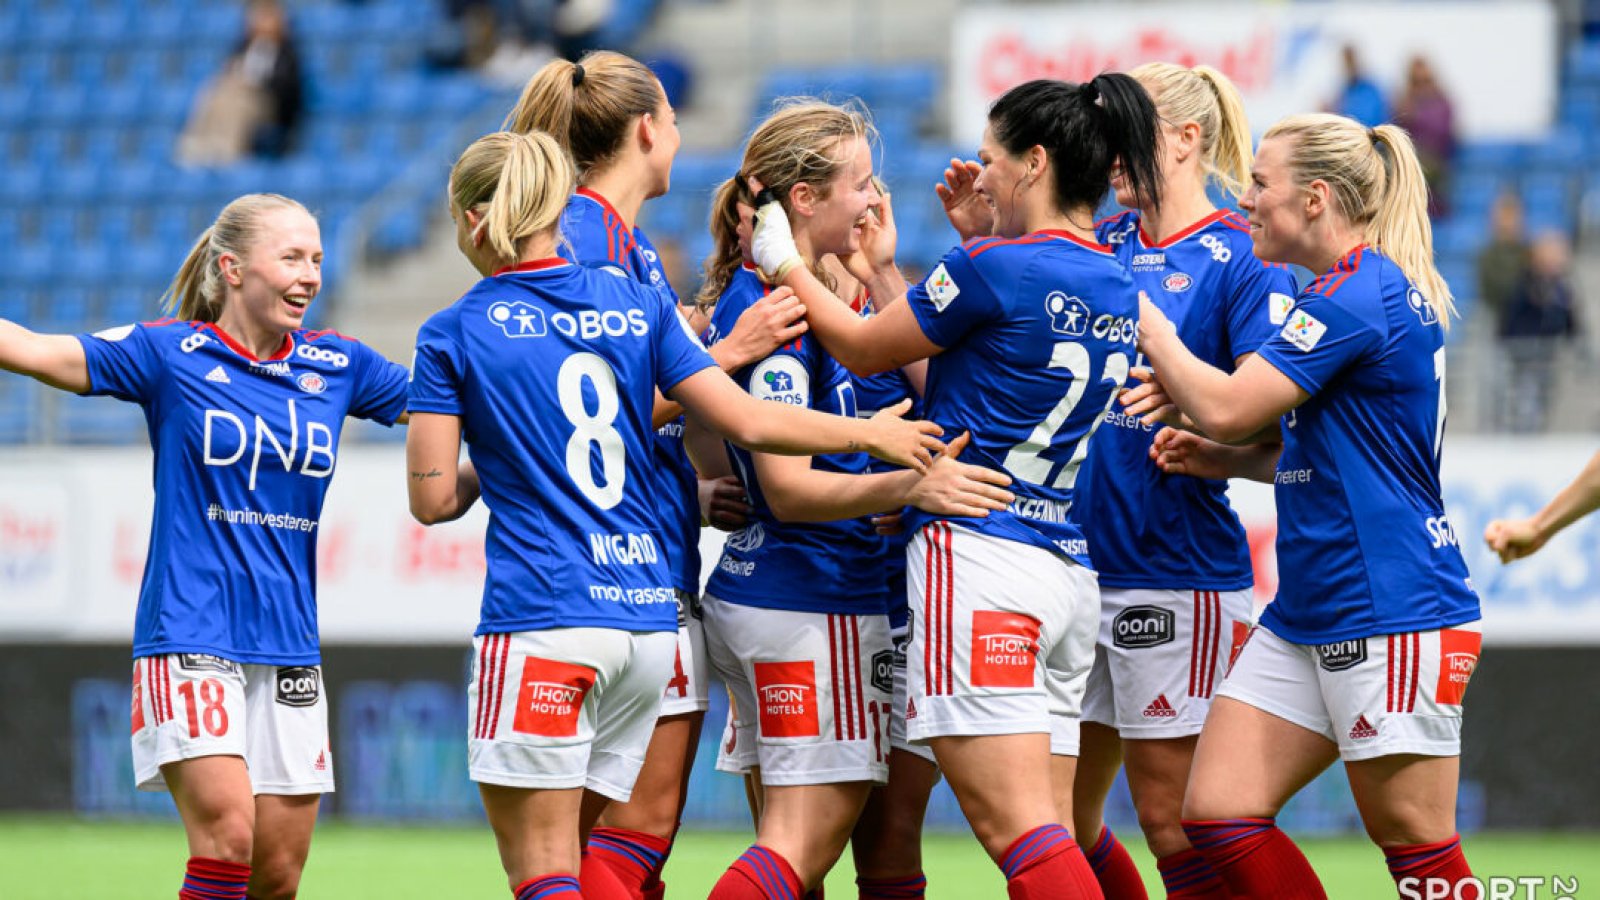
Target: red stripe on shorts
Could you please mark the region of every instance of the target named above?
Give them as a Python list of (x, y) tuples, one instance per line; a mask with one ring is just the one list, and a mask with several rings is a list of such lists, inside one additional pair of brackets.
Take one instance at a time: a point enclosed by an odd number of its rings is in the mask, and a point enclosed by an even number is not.
[(925, 544), (925, 574), (923, 626), (925, 630), (924, 649), (925, 692), (930, 696), (936, 693), (935, 661), (938, 655), (934, 649), (939, 636), (936, 599), (937, 594), (936, 579), (943, 571), (936, 563), (937, 546), (935, 535), (938, 527), (935, 523), (922, 533)]
[(163, 655), (160, 659), (161, 674), (160, 672), (161, 684), (160, 689), (161, 701), (164, 712), (164, 721), (171, 720), (173, 715), (171, 696), (170, 659)]
[(1191, 696), (1199, 696), (1200, 668), (1201, 624), (1203, 620), (1202, 592), (1195, 590), (1193, 594), (1193, 626), (1191, 640), (1191, 655), (1189, 692)]
[(485, 710), (488, 694), (487, 678), (488, 654), (489, 647), (495, 636), (486, 634), (480, 643), (480, 647), (476, 684), (478, 695), (474, 713), (474, 719), (473, 738), (482, 740), (485, 724)]
[(495, 680), (493, 702), (487, 737), (491, 739), (496, 738), (503, 698), (504, 686), (510, 645), (512, 637), (509, 633), (499, 635), (498, 658), (495, 668)]
[(1220, 592), (1212, 591), (1209, 595), (1209, 613), (1208, 622), (1209, 632), (1206, 648), (1206, 673), (1202, 696), (1207, 699), (1212, 698), (1215, 688), (1218, 660), (1222, 646), (1222, 626), (1224, 621), (1220, 596)]
[(944, 590), (943, 599), (944, 657), (942, 669), (944, 680), (942, 693), (953, 696), (953, 630), (954, 617), (953, 604), (954, 593), (953, 584), (953, 570), (952, 529), (948, 522), (944, 522), (940, 524), (942, 535), (944, 554), (942, 559), (944, 572), (943, 585)]
[(1420, 659), (1420, 634), (1412, 633), (1409, 637), (1411, 648), (1411, 656), (1410, 689), (1407, 700), (1406, 712), (1410, 713), (1415, 711), (1415, 706), (1418, 690)]
[(858, 617), (852, 615), (849, 619), (851, 642), (851, 659), (854, 670), (854, 680), (853, 689), (856, 725), (860, 738), (864, 740), (868, 737), (867, 729), (864, 691), (862, 677), (859, 627), (860, 621)]
[(840, 641), (838, 632), (840, 616), (833, 614), (827, 615), (829, 643), (830, 673), (833, 714), (835, 730), (835, 740), (844, 740), (845, 719), (841, 712), (841, 696), (844, 692), (844, 675), (841, 671), (841, 662)]

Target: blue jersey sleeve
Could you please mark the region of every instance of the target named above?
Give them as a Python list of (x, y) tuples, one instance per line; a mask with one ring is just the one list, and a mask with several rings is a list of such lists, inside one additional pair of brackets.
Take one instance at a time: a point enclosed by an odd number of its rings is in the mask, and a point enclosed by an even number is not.
[(352, 342), (350, 350), (356, 361), (357, 386), (353, 394), (349, 415), (378, 422), (390, 427), (406, 409), (409, 377), (407, 370), (363, 344)]
[(1297, 291), (1294, 278), (1287, 269), (1262, 263), (1251, 256), (1238, 262), (1239, 275), (1226, 301), (1225, 315), (1227, 320), (1229, 351), (1232, 359), (1258, 351), (1272, 336), (1275, 330), (1286, 324), (1289, 311), (1294, 305)]
[(148, 326), (139, 324), (115, 327), (92, 334), (76, 335), (85, 353), (90, 388), (85, 394), (92, 396), (110, 396), (131, 402), (148, 403), (153, 397), (154, 389), (161, 367), (161, 360)]
[(461, 397), (461, 389), (466, 371), (466, 361), (463, 349), (440, 320), (439, 315), (426, 322), (419, 332), (409, 387), (407, 406), (411, 412), (433, 413), (458, 416), (464, 413)]
[(1315, 395), (1336, 376), (1365, 356), (1380, 349), (1384, 337), (1373, 324), (1363, 320), (1356, 312), (1333, 300), (1317, 294), (1303, 294), (1280, 331), (1261, 347), (1259, 353), (1268, 362), (1309, 393)]
[(652, 296), (658, 298), (656, 326), (657, 344), (655, 380), (660, 390), (665, 393), (690, 376), (704, 369), (718, 366), (693, 332), (687, 321), (678, 311), (675, 305), (659, 294), (652, 292)]
[(964, 247), (951, 249), (922, 283), (912, 287), (907, 294), (907, 300), (925, 336), (940, 347), (948, 349), (982, 324), (999, 316), (1001, 311), (993, 292), (977, 270)]

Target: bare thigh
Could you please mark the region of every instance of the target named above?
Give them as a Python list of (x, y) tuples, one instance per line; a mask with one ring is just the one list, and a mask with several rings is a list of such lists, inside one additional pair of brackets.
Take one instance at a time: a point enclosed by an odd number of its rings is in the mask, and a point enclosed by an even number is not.
[(1226, 696), (1215, 699), (1197, 744), (1183, 807), (1183, 819), (1202, 820), (1275, 816), (1286, 801), (1337, 759), (1337, 745), (1319, 734)]

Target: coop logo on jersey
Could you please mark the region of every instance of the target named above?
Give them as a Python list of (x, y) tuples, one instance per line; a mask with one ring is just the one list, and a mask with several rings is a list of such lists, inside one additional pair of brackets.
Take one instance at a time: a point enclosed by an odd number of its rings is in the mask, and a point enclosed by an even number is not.
[(1034, 618), (1018, 613), (990, 610), (975, 610), (972, 618), (971, 683), (976, 687), (1028, 688), (1034, 686), (1036, 671), (1035, 658), (1039, 651), (1040, 623)]
[(275, 699), (278, 704), (291, 707), (304, 708), (315, 706), (320, 696), (320, 672), (315, 666), (278, 667), (275, 685)]
[(133, 331), (134, 325), (130, 324), (126, 325), (113, 327), (94, 333), (94, 337), (98, 339), (110, 342), (115, 342), (120, 341), (128, 337)]
[(1316, 648), (1319, 664), (1325, 671), (1334, 672), (1347, 670), (1367, 661), (1367, 639), (1361, 638), (1319, 645)]
[(926, 286), (929, 296), (935, 307), (936, 312), (941, 312), (954, 300), (958, 297), (960, 292), (959, 288), (951, 278), (944, 264), (940, 263), (929, 276), (926, 281)]
[(1113, 645), (1123, 649), (1142, 649), (1169, 643), (1175, 639), (1175, 614), (1170, 610), (1155, 606), (1141, 605), (1129, 607), (1119, 612), (1112, 623)]
[(328, 381), (320, 374), (313, 372), (305, 372), (297, 377), (296, 382), (298, 386), (302, 391), (313, 394), (320, 394), (326, 391), (328, 387)]
[(737, 552), (748, 553), (760, 548), (764, 542), (764, 527), (757, 521), (753, 521), (744, 528), (730, 535), (726, 541), (726, 546)]
[(750, 393), (758, 399), (779, 402), (795, 406), (807, 406), (810, 398), (808, 371), (798, 359), (787, 355), (770, 356), (756, 366), (750, 377)]
[(338, 368), (344, 368), (349, 365), (350, 359), (345, 353), (327, 348), (301, 344), (295, 348), (295, 356), (311, 361), (328, 363)]
[(531, 656), (524, 659), (513, 727), (519, 733), (548, 737), (573, 737), (577, 735), (580, 713), (587, 694), (596, 681), (596, 670), (584, 666)]
[(1463, 701), (1465, 690), (1477, 664), (1481, 650), (1481, 633), (1456, 629), (1442, 629), (1439, 633), (1441, 649), (1440, 653), (1439, 676), (1436, 688), (1436, 703), (1447, 705), (1460, 705)]
[(1212, 233), (1200, 236), (1199, 243), (1209, 250), (1214, 261), (1220, 263), (1226, 263), (1231, 259), (1232, 251), (1222, 239)]
[(1301, 310), (1293, 314), (1283, 328), (1281, 333), (1284, 338), (1303, 351), (1309, 352), (1315, 347), (1327, 330), (1327, 326)]
[(543, 337), (547, 334), (547, 327), (543, 311), (523, 301), (507, 302), (502, 301), (492, 304), (487, 311), (489, 319), (509, 338)]
[(1046, 309), (1051, 318), (1052, 331), (1071, 337), (1081, 337), (1087, 332), (1090, 316), (1090, 309), (1080, 299), (1068, 296), (1058, 291), (1048, 295), (1045, 301)]
[(765, 738), (785, 738), (816, 737), (820, 734), (814, 662), (808, 660), (778, 662), (757, 662), (753, 663), (759, 707), (759, 733)]
[(1407, 290), (1407, 302), (1419, 319), (1425, 325), (1432, 325), (1437, 323), (1437, 315), (1432, 306), (1418, 289), (1412, 287)]
[(1283, 325), (1287, 320), (1289, 314), (1292, 310), (1296, 299), (1291, 295), (1278, 292), (1272, 292), (1269, 297), (1268, 306), (1269, 322), (1274, 325)]
[(1194, 279), (1186, 273), (1175, 272), (1170, 274), (1163, 280), (1162, 285), (1166, 291), (1176, 293), (1187, 292), (1193, 285)]

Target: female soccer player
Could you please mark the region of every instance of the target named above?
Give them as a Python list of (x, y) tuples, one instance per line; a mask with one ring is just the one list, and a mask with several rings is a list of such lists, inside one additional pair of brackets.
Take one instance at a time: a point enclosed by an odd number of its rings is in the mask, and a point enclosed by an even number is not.
[(1012, 897), (1100, 896), (1093, 874), (1061, 822), (1071, 816), (1051, 798), (1052, 779), (1069, 784), (1078, 748), (1077, 717), (1098, 623), (1099, 597), (1082, 532), (1068, 520), (1073, 485), (1092, 432), (1127, 375), (1133, 349), (1134, 287), (1112, 251), (1094, 240), (1093, 215), (1119, 159), (1133, 190), (1159, 208), (1156, 112), (1147, 94), (1132, 78), (1114, 73), (1080, 85), (1040, 80), (1013, 88), (991, 107), (972, 198), (946, 207), (959, 232), (993, 234), (957, 247), (902, 301), (863, 321), (835, 297), (802, 265), (778, 208), (763, 203), (753, 251), (760, 268), (794, 289), (805, 303), (813, 332), (852, 373), (872, 373), (931, 356), (924, 402), (929, 417), (973, 434), (967, 460), (1009, 473), (1017, 499), (1007, 510), (982, 519), (908, 514), (906, 526), (916, 534), (907, 556), (914, 619), (906, 716), (910, 739), (929, 744), (981, 843), (1006, 874)]
[(349, 337), (301, 328), (304, 313), (321, 288), (322, 249), (317, 222), (299, 203), (282, 196), (256, 193), (233, 200), (197, 240), (166, 295), (178, 317), (75, 336), (37, 334), (0, 320), (0, 366), (74, 393), (112, 396), (144, 406), (156, 455), (154, 520), (135, 621), (132, 720), (133, 763), (139, 788), (170, 790), (186, 829), (190, 852), (181, 899), (293, 897), (306, 859), (321, 794), (334, 790), (314, 597), (317, 526), (347, 414), (391, 424), (403, 413), (407, 372)]
[[(1073, 514), (1088, 539), (1101, 587), (1100, 635), (1084, 701), (1081, 755), (1073, 789), (1074, 824), (1107, 897), (1145, 897), (1141, 878), (1126, 851), (1102, 822), (1105, 799), (1122, 760), (1139, 821), (1170, 898), (1224, 897), (1221, 883), (1187, 841), (1181, 826), (1182, 801), (1195, 743), (1233, 645), (1242, 639), (1253, 617), (1252, 566), (1243, 528), (1225, 499), (1226, 482), (1165, 475), (1148, 459), (1154, 431), (1134, 417), (1114, 412), (1097, 432), (1082, 470)], [(1250, 178), (1251, 134), (1240, 97), (1231, 82), (1214, 69), (1153, 62), (1130, 72), (1151, 94), (1161, 117), (1162, 206), (1153, 210), (1114, 176), (1117, 201), (1130, 211), (1100, 223), (1098, 233), (1130, 268), (1135, 283), (1176, 323), (1185, 346), (1213, 367), (1231, 372), (1282, 324), (1297, 287), (1285, 267), (1267, 265), (1254, 257), (1248, 227), (1237, 214), (1217, 210), (1206, 193), (1212, 179), (1237, 198)]]
[[(645, 202), (666, 193), (679, 140), (676, 117), (659, 82), (646, 66), (621, 54), (599, 50), (577, 62), (553, 60), (531, 79), (506, 123), (511, 131), (543, 130), (556, 138), (577, 162), (580, 185), (563, 214), (561, 255), (581, 265), (608, 270), (653, 287), (675, 304), (679, 298), (665, 277), (657, 251), (636, 223)], [(625, 881), (654, 896), (662, 892), (659, 878), (686, 799), (687, 781), (710, 695), (698, 603), (700, 580), (699, 536), (701, 484), (683, 448), (683, 422), (678, 408), (664, 401), (657, 404), (655, 451), (666, 521), (664, 550), (673, 568), (680, 606), (680, 639), (672, 677), (666, 687), (662, 713), (636, 801), (610, 806), (593, 846)], [(732, 371), (797, 338), (805, 329), (799, 302), (784, 293), (753, 307), (711, 355), (725, 371)]]
[(1300, 293), (1280, 332), (1230, 374), (1208, 365), (1185, 347), (1176, 328), (1155, 303), (1141, 300), (1140, 345), (1160, 378), (1129, 392), (1129, 413), (1172, 419), (1158, 408), (1170, 398), (1186, 422), (1216, 441), (1242, 443), (1282, 419), (1283, 447), (1275, 468), (1280, 588), (1222, 684), (1198, 743), (1183, 812), (1187, 835), (1236, 896), (1324, 897), (1323, 889), (1302, 854), (1272, 820), (1289, 797), (1341, 756), (1368, 834), (1382, 848), (1401, 891), (1453, 886), (1470, 875), (1454, 825), (1463, 695), (1480, 650), (1479, 603), (1442, 507), (1437, 465), (1445, 416), (1443, 335), (1453, 308), (1449, 288), (1433, 267), (1426, 184), (1409, 138), (1396, 126), (1368, 128), (1341, 116), (1305, 115), (1282, 120), (1267, 131), (1256, 160), (1244, 200), (1258, 256), (1323, 273)]
[[(424, 524), (452, 519), (469, 509), (481, 490), (491, 510), (486, 583), (469, 701), (474, 711), (468, 766), (480, 789), (512, 888), (521, 900), (576, 891), (582, 844), (607, 801), (628, 800), (653, 731), (676, 647), (677, 609), (670, 565), (655, 537), (661, 532), (647, 446), (655, 389), (661, 388), (715, 430), (737, 442), (766, 451), (808, 454), (862, 450), (925, 471), (937, 426), (895, 418), (900, 408), (866, 422), (759, 402), (734, 386), (699, 345), (672, 304), (652, 288), (555, 258), (558, 219), (574, 182), (568, 157), (549, 136), (501, 132), (475, 141), (452, 169), (450, 191), (460, 247), (485, 278), (455, 304), (431, 318), (419, 335), (410, 401), (414, 416), (407, 447), (412, 512)], [(583, 866), (585, 896), (630, 896), (605, 865)], [(463, 435), (471, 446), (477, 480), (458, 478), (456, 464)]]
[[(745, 763), (757, 769), (764, 789), (755, 845), (734, 864), (712, 892), (714, 899), (759, 897), (781, 885), (796, 897), (817, 886), (841, 853), (874, 782), (885, 781), (890, 698), (888, 596), (882, 566), (885, 546), (867, 515), (915, 504), (940, 514), (980, 515), (1008, 504), (1004, 475), (975, 467), (963, 467), (995, 486), (973, 485), (982, 502), (949, 502), (925, 493), (934, 483), (908, 472), (869, 473), (866, 457), (860, 453), (801, 459), (735, 450), (731, 456), (755, 507), (750, 526), (729, 538), (704, 600), (707, 645), (713, 665), (728, 685), (741, 732), (756, 735)], [(816, 101), (796, 101), (757, 126), (743, 154), (741, 169), (720, 192), (722, 220), (732, 219), (752, 177), (782, 198), (800, 257), (819, 273), (825, 256), (858, 253), (862, 227), (883, 199), (872, 173), (871, 128), (862, 113)], [(857, 413), (852, 378), (812, 339), (803, 337), (737, 373), (736, 378), (755, 397), (851, 416)], [(720, 296), (712, 324), (723, 330), (766, 290), (758, 283), (739, 278)]]
[(1522, 519), (1498, 519), (1491, 521), (1485, 530), (1485, 541), (1499, 556), (1503, 564), (1535, 554), (1553, 536), (1569, 525), (1600, 508), (1600, 454), (1596, 454), (1574, 480), (1533, 516)]

